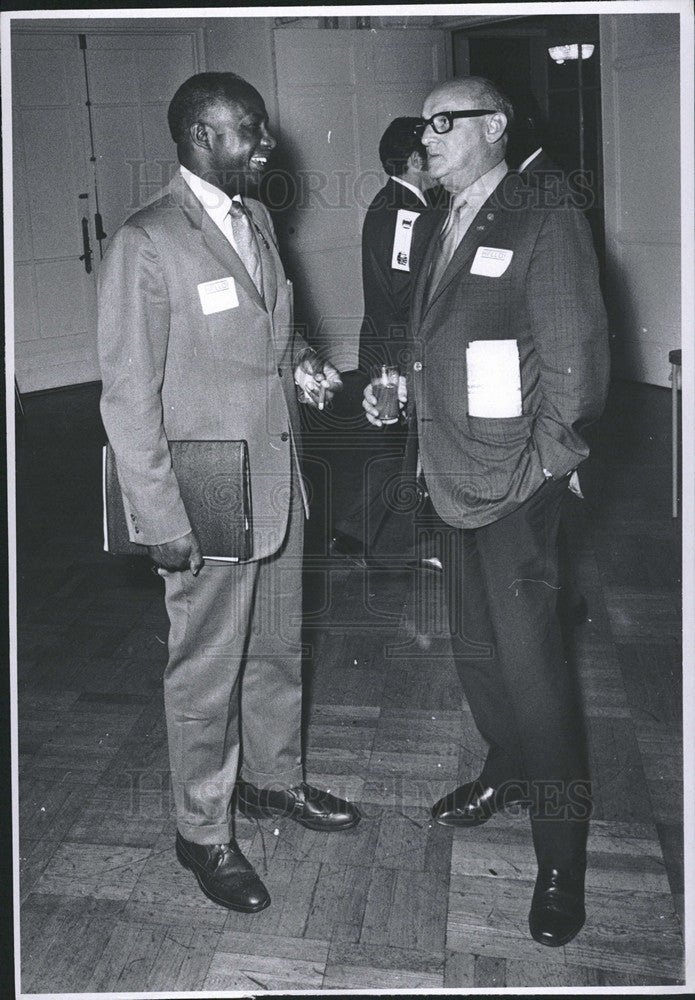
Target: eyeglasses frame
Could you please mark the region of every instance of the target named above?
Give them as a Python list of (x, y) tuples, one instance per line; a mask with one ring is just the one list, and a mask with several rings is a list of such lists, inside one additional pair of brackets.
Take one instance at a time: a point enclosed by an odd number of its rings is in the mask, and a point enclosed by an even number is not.
[[(422, 119), (421, 123), (415, 126), (413, 132), (421, 137), (428, 126), (432, 128), (433, 132), (438, 135), (446, 134), (452, 130), (455, 119), (479, 117), (489, 114), (493, 114), (497, 113), (497, 109), (490, 109), (484, 110), (479, 109), (475, 110), (440, 111), (436, 113), (428, 119)], [(448, 120), (448, 128), (443, 131), (439, 131), (433, 126), (434, 119), (444, 115)]]

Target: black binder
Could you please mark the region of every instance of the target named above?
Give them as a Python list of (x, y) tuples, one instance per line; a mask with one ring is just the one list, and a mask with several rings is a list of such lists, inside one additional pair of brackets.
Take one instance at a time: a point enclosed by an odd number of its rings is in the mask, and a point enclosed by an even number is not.
[[(230, 441), (169, 441), (173, 470), (177, 479), (183, 503), (192, 527), (198, 537), (204, 558), (237, 562), (251, 559), (253, 552), (252, 513), (248, 449), (246, 440)], [(115, 455), (108, 443), (103, 450), (103, 482), (104, 550), (117, 555), (147, 554), (147, 547), (130, 541), (123, 498), (119, 483)]]

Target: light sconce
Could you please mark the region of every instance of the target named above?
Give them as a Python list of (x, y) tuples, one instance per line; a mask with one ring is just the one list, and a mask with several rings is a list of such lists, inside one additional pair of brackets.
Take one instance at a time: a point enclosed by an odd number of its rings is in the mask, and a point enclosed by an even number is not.
[[(562, 64), (568, 60), (577, 60), (579, 57), (579, 44), (568, 44), (550, 47), (548, 50), (550, 57), (558, 64)], [(592, 56), (595, 48), (594, 44), (581, 44), (581, 56), (582, 60), (587, 60)]]

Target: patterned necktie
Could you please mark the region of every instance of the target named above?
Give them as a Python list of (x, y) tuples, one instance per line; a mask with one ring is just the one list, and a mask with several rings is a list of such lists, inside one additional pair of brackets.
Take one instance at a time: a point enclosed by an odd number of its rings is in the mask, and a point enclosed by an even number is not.
[(446, 221), (439, 236), (438, 243), (438, 254), (432, 265), (429, 281), (428, 294), (428, 300), (435, 291), (462, 238), (467, 220), (467, 213), (468, 203), (464, 200), (452, 204)]
[(248, 215), (247, 211), (239, 201), (233, 201), (229, 210), (233, 236), (238, 255), (246, 268), (259, 293), (263, 296), (262, 272), (260, 255), (253, 227)]

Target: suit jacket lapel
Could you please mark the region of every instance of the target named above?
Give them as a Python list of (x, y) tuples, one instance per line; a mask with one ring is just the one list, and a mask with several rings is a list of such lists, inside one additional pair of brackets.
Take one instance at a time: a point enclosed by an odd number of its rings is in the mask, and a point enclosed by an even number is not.
[[(436, 289), (432, 289), (428, 301), (424, 305), (423, 316), (448, 286), (460, 270), (468, 264), (478, 248), (487, 240), (496, 227), (503, 213), (503, 200), (500, 196), (504, 189), (504, 197), (512, 193), (511, 185), (523, 182), (514, 175), (509, 187), (507, 179), (511, 176), (507, 174), (481, 207), (464, 235), (441, 278)], [(429, 274), (436, 250), (436, 241), (432, 240), (428, 249), (426, 265), (421, 269)]]
[(200, 231), (208, 250), (229, 273), (248, 298), (265, 311), (266, 307), (245, 266), (229, 242), (205, 210), (181, 176), (174, 178), (170, 187), (170, 192), (179, 205), (191, 224)]
[(253, 227), (262, 268), (263, 291), (266, 308), (272, 313), (277, 299), (277, 274), (281, 266), (279, 259), (275, 259), (278, 253), (274, 251), (272, 235), (268, 232), (263, 224), (263, 218), (260, 212), (254, 213), (250, 204), (246, 201), (245, 206)]
[(411, 328), (414, 334), (419, 328), (420, 322), (426, 312), (427, 304), (425, 300), (430, 272), (438, 250), (441, 227), (437, 227), (433, 232), (424, 253), (423, 260), (416, 277), (411, 303)]

